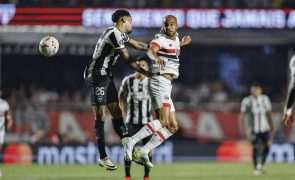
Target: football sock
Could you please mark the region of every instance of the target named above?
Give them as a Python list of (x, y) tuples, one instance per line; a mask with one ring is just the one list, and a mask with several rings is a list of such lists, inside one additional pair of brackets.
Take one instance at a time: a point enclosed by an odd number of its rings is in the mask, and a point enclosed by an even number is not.
[(94, 130), (95, 128), (96, 141), (98, 149), (100, 154), (100, 158), (102, 159), (106, 157), (107, 157), (106, 150), (105, 152), (105, 147), (104, 130), (104, 121), (96, 120), (95, 121), (95, 126)]
[(151, 135), (157, 131), (162, 128), (161, 124), (159, 120), (154, 120), (152, 121), (147, 124), (142, 128), (135, 134), (131, 137), (135, 143), (136, 143), (145, 138), (146, 137)]
[(262, 165), (264, 165), (268, 154), (269, 152), (269, 146), (265, 145), (262, 153)]
[(123, 118), (115, 118), (117, 119), (112, 119), (112, 121), (113, 127), (118, 136), (122, 139), (123, 138), (128, 136), (128, 130), (125, 124), (124, 123)]
[(162, 128), (154, 134), (150, 141), (141, 148), (142, 151), (147, 154), (153, 149), (161, 144), (173, 134), (165, 127), (163, 128)]
[[(150, 168), (146, 166), (144, 166), (144, 177), (149, 177)], [(149, 159), (151, 163), (152, 161), (152, 156), (149, 156)]]
[(125, 167), (125, 176), (131, 176), (130, 173), (131, 165), (131, 161), (129, 161), (125, 159), (124, 161)]
[(258, 147), (254, 147), (257, 145), (254, 145), (253, 150), (253, 154), (252, 154), (254, 169), (258, 168), (257, 167), (257, 163), (258, 155)]

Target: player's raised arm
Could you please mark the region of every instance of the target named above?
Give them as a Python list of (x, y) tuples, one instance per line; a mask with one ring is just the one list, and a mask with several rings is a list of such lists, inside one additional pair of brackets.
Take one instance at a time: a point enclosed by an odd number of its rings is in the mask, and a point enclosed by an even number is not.
[(118, 49), (117, 51), (120, 56), (129, 67), (133, 69), (133, 70), (138, 72), (148, 77), (152, 77), (154, 74), (151, 72), (147, 71), (142, 68), (134, 61), (132, 61), (130, 57), (127, 49), (125, 48), (121, 48), (123, 49)]
[(129, 45), (134, 48), (139, 50), (146, 51), (147, 51), (149, 46), (148, 45), (147, 43), (136, 40), (130, 38), (128, 42)]
[(150, 59), (161, 67), (161, 68), (165, 66), (165, 62), (161, 59), (159, 57), (157, 54), (157, 53), (160, 49), (160, 47), (156, 45), (153, 45), (152, 42), (148, 50), (147, 54)]
[(189, 36), (184, 36), (180, 42), (180, 47), (185, 46), (191, 43), (191, 39), (192, 40), (190, 36), (188, 35)]

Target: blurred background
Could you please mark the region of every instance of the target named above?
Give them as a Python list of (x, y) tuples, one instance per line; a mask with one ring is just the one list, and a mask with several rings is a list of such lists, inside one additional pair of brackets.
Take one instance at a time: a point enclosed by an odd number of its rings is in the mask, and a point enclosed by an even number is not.
[[(267, 161), (294, 163), (295, 127), (285, 130), (281, 128), (280, 124), (289, 78), (289, 70), (288, 65), (291, 55), (295, 54), (295, 0), (131, 0), (0, 0), (0, 41), (1, 89), (3, 89), (3, 98), (9, 102), (15, 121), (12, 129), (6, 133), (4, 153), (2, 160), (6, 163), (28, 163), (35, 162), (39, 164), (94, 163), (97, 153), (94, 142), (93, 123), (93, 115), (91, 109), (89, 95), (83, 80), (83, 70), (92, 56), (96, 42), (105, 28), (111, 25), (111, 13), (118, 8), (128, 9), (133, 17), (134, 29), (130, 37), (147, 42), (150, 42), (161, 27), (162, 19), (166, 14), (173, 14), (179, 19), (179, 36), (190, 35), (192, 39), (192, 44), (181, 49), (180, 64), (180, 77), (173, 82), (173, 98), (177, 112), (177, 118), (181, 129), (165, 144), (154, 152), (156, 162), (165, 163), (181, 160), (251, 161), (251, 146), (245, 138), (239, 115), (241, 99), (248, 95), (251, 84), (258, 83), (262, 85), (265, 94), (270, 97), (273, 107), (273, 117), (276, 130), (273, 147)], [(57, 56), (49, 58), (42, 57), (38, 50), (39, 40), (48, 35), (56, 37), (61, 45)], [(122, 162), (123, 158), (119, 140), (108, 121), (106, 127), (108, 150), (114, 160)], [(113, 74), (118, 88), (123, 78), (133, 72), (119, 59)], [(78, 147), (84, 149), (80, 159), (76, 159), (74, 155)], [(144, 53), (130, 49), (131, 56), (135, 57), (144, 55)]]

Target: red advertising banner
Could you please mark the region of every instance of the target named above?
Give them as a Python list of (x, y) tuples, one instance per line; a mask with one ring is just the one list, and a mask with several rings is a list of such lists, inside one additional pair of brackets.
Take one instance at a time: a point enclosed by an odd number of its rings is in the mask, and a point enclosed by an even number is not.
[[(291, 9), (210, 9), (170, 8), (128, 8), (133, 18), (133, 27), (150, 28), (157, 28), (162, 26), (162, 18), (170, 13), (176, 16), (178, 20), (179, 27), (185, 27), (194, 29), (207, 28), (213, 29), (220, 28), (233, 28), (276, 29), (291, 29), (295, 28), (295, 10)], [(98, 27), (104, 27), (112, 25), (111, 18), (111, 14), (117, 9), (113, 8), (19, 8), (12, 4), (0, 4), (0, 25), (68, 25), (75, 26)]]

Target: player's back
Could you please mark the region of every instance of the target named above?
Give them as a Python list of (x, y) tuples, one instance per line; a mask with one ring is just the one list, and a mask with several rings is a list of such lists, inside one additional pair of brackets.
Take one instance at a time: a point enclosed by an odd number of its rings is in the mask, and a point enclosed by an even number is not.
[(92, 58), (86, 67), (84, 77), (87, 78), (91, 78), (94, 76), (108, 75), (111, 76), (112, 74), (112, 68), (116, 63), (118, 57), (118, 53), (115, 51), (118, 49), (124, 48), (125, 47), (124, 43), (129, 41), (129, 37), (125, 34), (120, 32), (119, 29), (114, 26), (111, 26), (105, 30), (98, 40), (97, 44), (96, 44), (94, 52)]

